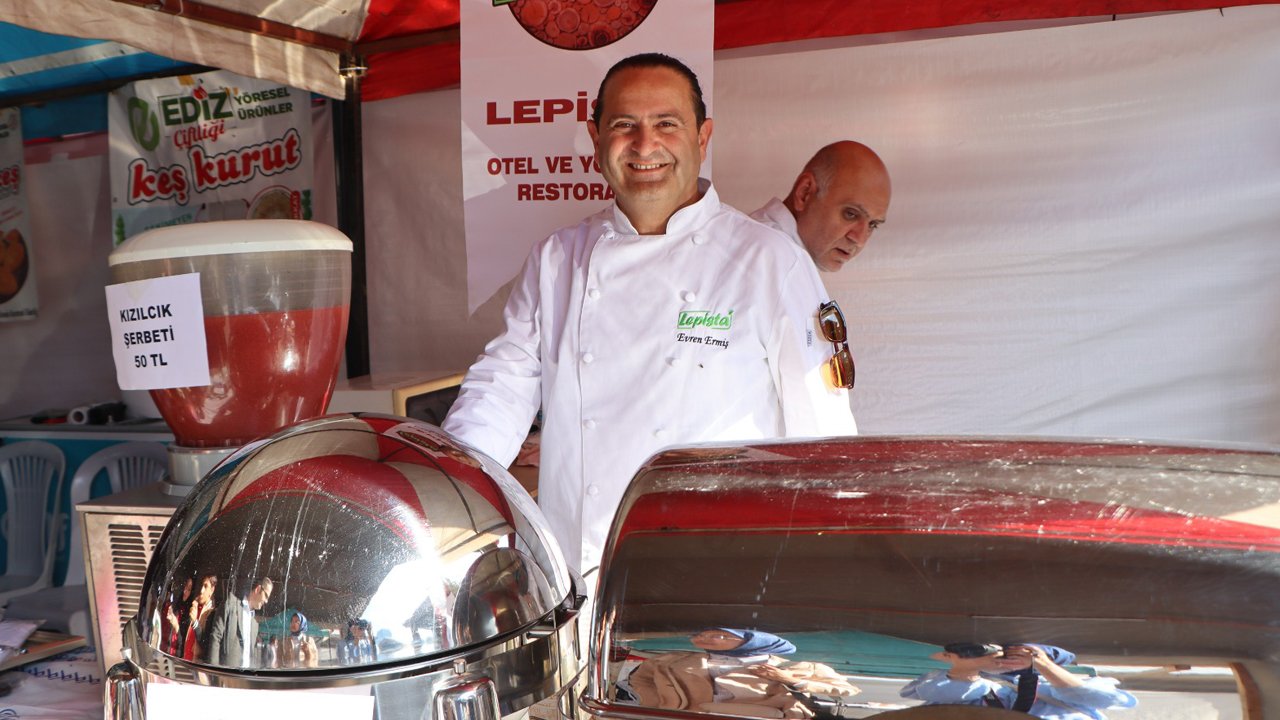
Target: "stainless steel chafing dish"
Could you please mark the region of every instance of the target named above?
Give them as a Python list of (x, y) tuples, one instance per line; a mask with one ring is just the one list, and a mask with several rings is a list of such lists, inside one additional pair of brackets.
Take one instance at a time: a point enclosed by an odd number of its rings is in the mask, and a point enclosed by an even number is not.
[[(985, 702), (985, 695), (925, 706), (911, 682), (934, 691), (967, 651), (955, 643), (995, 645), (974, 655), (983, 663), (1016, 662), (1028, 642), (1074, 651), (1069, 680), (1113, 689), (1116, 698), (1075, 716), (1060, 707), (1052, 717), (1280, 719), (1280, 455), (1268, 449), (1182, 447), (1135, 442), (992, 439), (852, 438), (670, 450), (648, 461), (622, 500), (602, 562), (583, 709), (596, 717), (638, 720), (693, 720), (724, 716), (824, 718), (984, 718), (1029, 716)], [(856, 691), (809, 692), (815, 684), (801, 679), (767, 691), (746, 681), (726, 688), (722, 679), (739, 664), (707, 652), (705, 636), (740, 643), (743, 630), (785, 638), (795, 649), (770, 661), (779, 668), (823, 665)], [(1036, 703), (1056, 698), (1042, 671)], [(998, 672), (983, 670), (976, 681), (998, 683)]]
[[(138, 711), (140, 682), (154, 676), (205, 685), (257, 689), (287, 689), (368, 684), (380, 718), (496, 718), (557, 694), (579, 671), (576, 618), (582, 602), (581, 579), (573, 579), (535, 503), (504, 469), (430, 425), (404, 418), (350, 413), (301, 423), (238, 450), (198, 484), (163, 532), (143, 583), (139, 615), (125, 629), (128, 662), (113, 669), (107, 698), (119, 718)], [(188, 612), (196, 599), (198, 620), (186, 629), (175, 618)], [(205, 613), (201, 590), (213, 578), (212, 609)]]

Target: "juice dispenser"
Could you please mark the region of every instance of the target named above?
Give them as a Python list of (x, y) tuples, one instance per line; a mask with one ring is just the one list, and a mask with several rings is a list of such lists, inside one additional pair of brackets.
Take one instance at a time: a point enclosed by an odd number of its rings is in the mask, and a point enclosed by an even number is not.
[(284, 426), (324, 414), (335, 385), (347, 329), (351, 279), (350, 260), (352, 244), (341, 232), (320, 223), (291, 220), (242, 220), (193, 224), (151, 230), (131, 238), (110, 254), (109, 263), (115, 284), (198, 272), (210, 377), (209, 385), (150, 390), (152, 398), (177, 440), (170, 448), (171, 492), (182, 495), (216, 464), (240, 446)]

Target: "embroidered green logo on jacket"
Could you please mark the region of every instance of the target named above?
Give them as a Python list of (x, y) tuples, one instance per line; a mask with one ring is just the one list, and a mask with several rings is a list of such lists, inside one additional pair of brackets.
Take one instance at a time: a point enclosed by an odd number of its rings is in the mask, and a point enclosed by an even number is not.
[(691, 330), (702, 328), (713, 330), (727, 330), (731, 328), (734, 310), (730, 310), (724, 314), (718, 313), (708, 310), (686, 311), (681, 310), (678, 315), (677, 330)]

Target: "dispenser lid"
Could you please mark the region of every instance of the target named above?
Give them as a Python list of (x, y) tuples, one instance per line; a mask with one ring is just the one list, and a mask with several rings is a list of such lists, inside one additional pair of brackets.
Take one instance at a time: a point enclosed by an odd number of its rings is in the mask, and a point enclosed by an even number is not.
[(353, 244), (343, 233), (330, 226), (312, 221), (278, 219), (256, 219), (205, 222), (159, 228), (141, 233), (125, 241), (108, 256), (108, 264), (113, 267), (125, 263), (183, 257), (246, 253), (325, 250), (352, 251)]

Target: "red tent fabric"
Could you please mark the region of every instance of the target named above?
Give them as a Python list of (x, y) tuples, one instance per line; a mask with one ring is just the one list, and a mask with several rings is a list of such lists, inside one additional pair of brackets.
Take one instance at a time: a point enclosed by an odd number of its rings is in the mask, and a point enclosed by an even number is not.
[[(715, 11), (715, 46), (716, 50), (800, 40), (938, 28), (992, 22), (1194, 10), (1265, 3), (1260, 0), (907, 0), (889, 3), (874, 0), (718, 0)], [(365, 59), (369, 70), (363, 81), (363, 98), (371, 101), (456, 85), (459, 81), (458, 0), (372, 0), (356, 49), (370, 51)], [(435, 34), (423, 45), (405, 49), (378, 50), (424, 33)]]
[[(255, 0), (49, 0), (38, 5), (22, 0), (0, 0), (0, 21), (48, 33), (113, 41), (178, 61), (221, 68), (342, 99), (346, 92), (346, 78), (358, 67), (366, 68), (361, 84), (364, 99), (376, 100), (456, 85), (459, 81), (459, 0), (333, 0), (319, 4), (306, 0), (278, 0), (265, 6)], [(1226, 6), (1262, 4), (1261, 0), (901, 0), (717, 0), (715, 7), (715, 49), (724, 49), (800, 40), (942, 28), (983, 23), (1194, 10)], [(545, 3), (548, 11), (557, 0), (522, 0), (528, 4)], [(605, 6), (618, 0), (592, 0)]]

